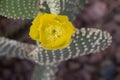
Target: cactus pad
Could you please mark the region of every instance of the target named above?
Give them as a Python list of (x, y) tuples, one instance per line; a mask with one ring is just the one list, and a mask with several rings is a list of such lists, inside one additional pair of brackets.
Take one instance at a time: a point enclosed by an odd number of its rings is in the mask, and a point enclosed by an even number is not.
[(47, 3), (50, 9), (51, 13), (58, 14), (67, 15), (72, 22), (74, 20), (77, 13), (79, 12), (80, 8), (82, 8), (84, 5), (86, 1), (87, 0), (47, 0)]
[(39, 11), (39, 7), (37, 3), (37, 0), (0, 0), (0, 15), (10, 18), (17, 19), (31, 19), (35, 17)]
[(76, 32), (73, 36), (73, 40), (72, 42), (67, 48), (58, 50), (46, 50), (41, 47), (37, 48), (32, 52), (30, 53), (30, 57), (37, 62), (42, 65), (54, 65), (52, 64), (57, 63), (63, 60), (67, 60), (67, 59), (76, 57), (82, 55), (84, 55), (97, 52), (103, 50), (109, 46), (111, 44), (112, 40), (111, 40), (112, 38), (108, 32), (99, 30), (100, 29), (90, 28), (86, 28), (88, 29), (83, 28), (79, 30), (78, 28)]
[(20, 42), (13, 40), (8, 39), (3, 37), (0, 37), (0, 56), (4, 56), (13, 57), (24, 58), (28, 58), (28, 53), (32, 51), (30, 50), (34, 50), (35, 46), (33, 45), (31, 45)]

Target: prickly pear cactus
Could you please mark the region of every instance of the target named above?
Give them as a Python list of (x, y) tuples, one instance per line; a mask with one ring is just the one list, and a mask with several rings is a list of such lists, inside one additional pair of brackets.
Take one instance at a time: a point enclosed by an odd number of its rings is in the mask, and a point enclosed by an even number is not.
[[(35, 17), (38, 13), (40, 10), (38, 9), (41, 9), (41, 5), (43, 6), (42, 9), (43, 8), (45, 12), (49, 12), (49, 9), (51, 13), (58, 14), (67, 15), (71, 21), (73, 21), (75, 17), (76, 16), (74, 15), (78, 13), (80, 8), (82, 8), (86, 1), (87, 0), (0, 0), (0, 15), (2, 15), (9, 18), (18, 19), (31, 19)], [(47, 5), (45, 6), (44, 4), (46, 1)]]
[[(97, 52), (103, 50), (109, 46), (111, 44), (112, 40), (112, 39), (109, 33), (108, 32), (93, 28), (86, 28), (88, 29), (83, 28), (81, 29), (77, 29), (76, 33), (72, 36), (73, 40), (71, 44), (66, 48), (65, 49), (53, 50), (46, 50), (42, 47), (36, 47), (31, 53), (28, 48), (24, 48), (25, 46), (26, 45), (20, 45), (22, 44), (17, 42), (17, 43), (13, 41), (13, 42), (8, 39), (2, 38), (0, 38), (0, 56), (2, 56), (2, 55), (11, 57), (14, 56), (21, 58), (26, 58), (31, 60), (31, 59), (38, 63), (39, 64), (41, 64), (37, 66), (40, 67), (36, 70), (35, 75), (35, 78), (32, 80), (48, 80), (49, 76), (47, 75), (46, 74), (49, 73), (47, 67), (54, 66), (53, 64), (57, 63), (63, 60), (68, 60), (66, 59), (73, 58), (79, 56)], [(17, 19), (30, 19), (35, 18), (39, 11), (48, 12), (59, 15), (59, 14), (63, 15), (67, 15), (71, 21), (74, 21), (76, 14), (79, 13), (80, 8), (83, 8), (84, 3), (85, 5), (86, 0), (0, 0), (0, 15), (10, 18)], [(45, 77), (43, 74), (43, 73), (45, 73)], [(28, 47), (30, 46), (28, 45), (26, 46)], [(40, 74), (38, 75), (36, 75), (36, 74)], [(41, 77), (38, 77), (39, 76)]]
[(32, 19), (36, 16), (39, 11), (39, 7), (37, 3), (37, 0), (0, 0), (0, 15), (10, 18), (17, 19)]
[(34, 50), (35, 46), (33, 45), (31, 45), (23, 43), (13, 40), (8, 39), (3, 37), (0, 37), (0, 56), (4, 56), (13, 57), (24, 58), (28, 58), (28, 53), (32, 51), (30, 50)]
[(32, 52), (30, 53), (30, 57), (36, 61), (38, 63), (42, 65), (54, 65), (52, 64), (57, 63), (63, 60), (67, 60), (67, 59), (76, 57), (82, 55), (86, 55), (88, 54), (97, 52), (103, 50), (108, 47), (111, 43), (112, 42), (111, 38), (112, 39), (109, 33), (105, 31), (102, 31), (98, 29), (92, 28), (86, 28), (88, 29), (83, 28), (79, 30), (78, 28), (76, 32), (73, 36), (73, 40), (72, 42), (67, 48), (59, 50), (46, 50), (41, 47), (37, 48)]
[(80, 8), (84, 8), (83, 7), (86, 2), (86, 0), (46, 0), (47, 3), (50, 9), (51, 13), (58, 14), (67, 15), (72, 22), (75, 18), (75, 16), (80, 10)]
[(76, 14), (78, 14), (81, 8), (83, 8), (83, 4), (84, 5), (86, 0), (61, 0), (62, 2), (61, 1), (62, 4), (61, 5), (63, 6), (61, 10), (60, 14), (67, 15), (71, 21), (74, 21)]

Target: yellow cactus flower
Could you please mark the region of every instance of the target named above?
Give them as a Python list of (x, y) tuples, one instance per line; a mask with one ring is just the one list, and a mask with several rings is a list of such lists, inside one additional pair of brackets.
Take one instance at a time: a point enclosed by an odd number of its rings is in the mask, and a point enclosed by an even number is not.
[(43, 14), (39, 13), (32, 23), (32, 26), (30, 28), (30, 32), (29, 34), (32, 39), (39, 41), (41, 46), (42, 46), (46, 49), (48, 50), (52, 50), (61, 49), (67, 47), (71, 42), (72, 41), (71, 36), (75, 33), (75, 29), (70, 21), (69, 21), (67, 16), (60, 15), (50, 14), (46, 14), (48, 13)]

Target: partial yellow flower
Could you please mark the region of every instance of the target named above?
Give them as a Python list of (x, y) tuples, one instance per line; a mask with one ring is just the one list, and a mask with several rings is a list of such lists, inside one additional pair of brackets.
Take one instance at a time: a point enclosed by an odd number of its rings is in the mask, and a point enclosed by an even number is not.
[(49, 50), (53, 50), (65, 48), (70, 44), (72, 40), (71, 37), (75, 32), (75, 29), (71, 22), (69, 21), (67, 16), (60, 15), (50, 14), (46, 14), (48, 13), (43, 14), (39, 13), (37, 17), (34, 20), (30, 29), (30, 33), (29, 34), (32, 39), (39, 41), (41, 46), (42, 46), (46, 49)]

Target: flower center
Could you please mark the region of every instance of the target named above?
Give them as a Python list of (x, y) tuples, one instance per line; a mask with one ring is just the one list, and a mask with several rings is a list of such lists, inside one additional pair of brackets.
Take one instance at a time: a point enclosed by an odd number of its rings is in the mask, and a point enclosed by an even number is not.
[(52, 34), (56, 34), (56, 30), (54, 30), (56, 29), (52, 30)]

